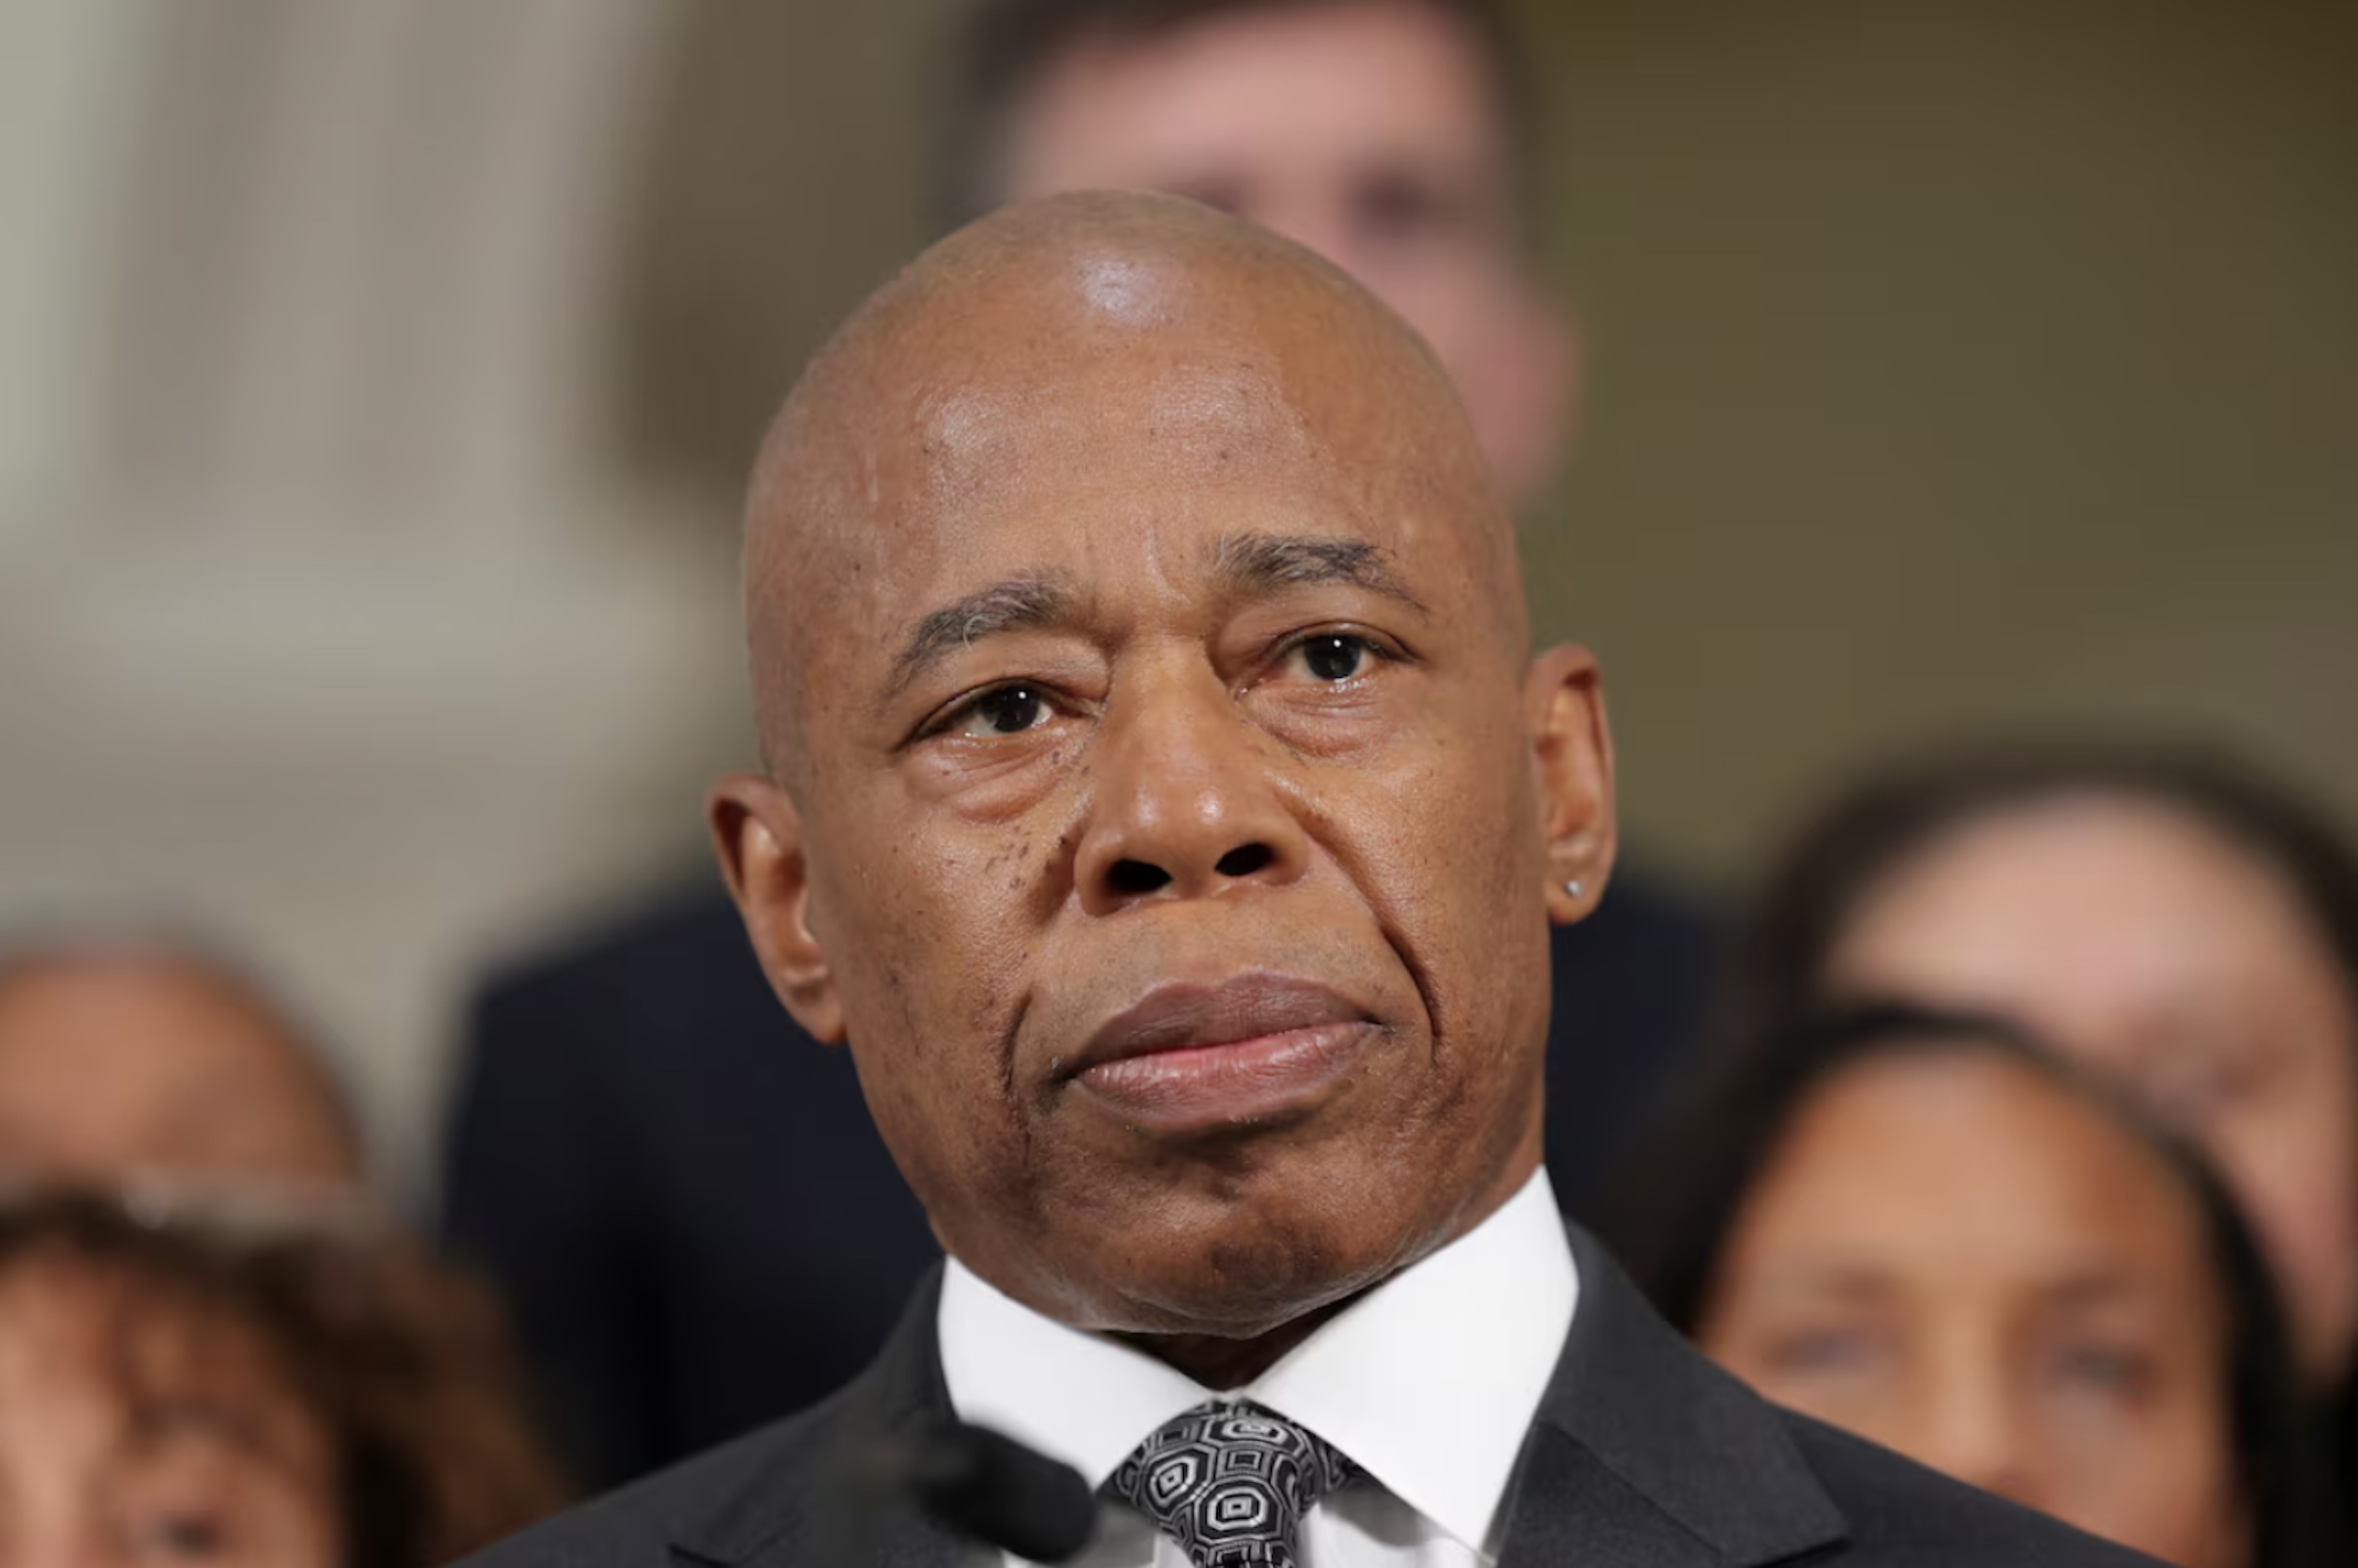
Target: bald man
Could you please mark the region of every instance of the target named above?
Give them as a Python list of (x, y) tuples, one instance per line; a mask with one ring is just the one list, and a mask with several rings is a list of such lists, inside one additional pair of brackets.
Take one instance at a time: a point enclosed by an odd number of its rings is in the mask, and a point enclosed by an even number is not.
[[(709, 878), (582, 941), (527, 958), (492, 979), (472, 1011), (446, 1179), (448, 1235), (504, 1285), (583, 1472), (609, 1482), (639, 1473), (828, 1394), (874, 1355), (906, 1292), (938, 1256), (920, 1212), (864, 1118), (849, 1071), (806, 1043), (773, 1005), (724, 891)], [(1423, 336), (1453, 381), (1474, 433), (1511, 502), (1530, 504), (1561, 452), (1575, 397), (1569, 322), (1533, 259), (1529, 221), (1536, 151), (1523, 43), (1495, 0), (975, 0), (958, 7), (939, 144), (943, 211), (965, 222), (1004, 203), (1078, 189), (1152, 188), (1196, 198), (1303, 244), (1370, 289)], [(1550, 1172), (1575, 1215), (1593, 1204), (1616, 1153), (1691, 1059), (1714, 986), (1715, 935), (1700, 911), (1646, 872), (1641, 854), (1591, 918), (1555, 931), (1548, 1129)]]
[(242, 975), (181, 943), (101, 936), (35, 943), (0, 955), (0, 1174), (12, 1178), (62, 1178), (110, 1184), (152, 1178), (217, 1188), (330, 1194), (352, 1191), (362, 1173), (355, 1120), (312, 1045), (272, 999)]
[[(1578, 647), (1528, 652), (1513, 534), (1446, 377), (1404, 325), (1331, 267), (1286, 242), (1171, 198), (1083, 195), (1011, 209), (953, 236), (879, 293), (815, 360), (771, 432), (749, 500), (746, 602), (763, 772), (721, 783), (709, 812), (724, 871), (773, 989), (812, 1037), (850, 1051), (875, 1120), (947, 1253), (870, 1371), (819, 1408), (495, 1550), (497, 1565), (790, 1564), (841, 1550), (842, 1457), (947, 1415), (994, 1427), (1075, 1468), (1103, 1500), (1089, 1568), (1463, 1568), (1464, 1564), (2126, 1563), (2136, 1559), (1759, 1402), (1688, 1350), (1557, 1209), (1541, 1165), (1550, 923), (1581, 919), (1603, 892), (1614, 852), (1610, 751), (1593, 660)], [(883, 1562), (950, 1564), (974, 1549), (915, 1513), (878, 1507), (862, 1524)]]

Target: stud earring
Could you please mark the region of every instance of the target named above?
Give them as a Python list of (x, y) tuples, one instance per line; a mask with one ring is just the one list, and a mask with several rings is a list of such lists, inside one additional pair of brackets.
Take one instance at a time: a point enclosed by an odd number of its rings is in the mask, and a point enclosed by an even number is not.
[(1576, 901), (1582, 897), (1584, 890), (1583, 885), (1578, 879), (1567, 879), (1561, 885), (1567, 896)]

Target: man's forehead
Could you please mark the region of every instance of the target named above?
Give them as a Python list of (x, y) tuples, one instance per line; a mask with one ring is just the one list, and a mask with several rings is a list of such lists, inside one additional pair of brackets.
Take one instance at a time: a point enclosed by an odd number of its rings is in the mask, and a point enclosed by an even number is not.
[(872, 614), (889, 598), (926, 595), (957, 580), (1069, 564), (1068, 577), (1154, 567), (1197, 579), (1235, 560), (1239, 539), (1279, 536), (1353, 540), (1394, 560), (1427, 555), (1437, 539), (1466, 549), (1483, 499), (1435, 483), (1406, 409), (1370, 414), (1322, 397), (1288, 367), (1239, 347), (1234, 354), (1141, 352), (1056, 374), (979, 378), (943, 385), (916, 401), (904, 426), (883, 432), (859, 494), (837, 491), (850, 515), (836, 530), (833, 572), (865, 585)]
[(1016, 571), (1119, 546), (1213, 540), (1225, 532), (1354, 533), (1400, 557), (1428, 553), (1434, 531), (1457, 532), (1455, 560), (1476, 552), (1483, 590), (1513, 587), (1512, 544), (1486, 470), (1444, 374), (1417, 336), (1362, 289), (1298, 246), (1190, 202), (1138, 194), (1091, 193), (1007, 209), (941, 243), (861, 310), (806, 372), (765, 448), (748, 512), (748, 595), (757, 697), (767, 708), (829, 636), (872, 637), (889, 614), (921, 614), (954, 576), (968, 592)]
[[(1417, 404), (1429, 416), (1452, 399), (1444, 374), (1411, 330), (1335, 269), (1294, 246), (1185, 201), (1099, 192), (1014, 207), (945, 240), (864, 306), (811, 365), (763, 451), (763, 475), (800, 469), (805, 479), (854, 451), (920, 460), (1053, 430), (1042, 419), (1060, 404), (1059, 392), (1085, 381), (1091, 397), (1154, 398), (1160, 418), (1228, 416), (1269, 410), (1276, 395), (1299, 409), (1355, 403)], [(763, 525), (763, 487), (757, 483), (750, 523)]]
[[(827, 574), (855, 579), (870, 602), (935, 577), (944, 558), (986, 557), (982, 569), (1120, 546), (1139, 533), (1192, 560), (1208, 560), (1221, 533), (1355, 531), (1395, 549), (1402, 494), (1415, 492), (1425, 521), (1436, 496), (1429, 428), (1449, 423), (1445, 389), (1411, 344), (1369, 348), (1365, 324), (1265, 310), (1252, 298), (1208, 310), (1161, 273), (1178, 269), (1166, 257), (1083, 256), (1074, 267), (1073, 293), (1038, 316), (926, 335), (921, 357), (898, 388), (879, 387), (868, 418), (853, 420), (812, 453), (818, 463), (852, 470), (824, 489)], [(1462, 493), (1441, 509), (1463, 527), (1469, 499)]]
[(906, 427), (884, 432), (880, 464), (908, 468), (914, 504), (949, 494), (1031, 488), (1071, 478), (1052, 466), (1078, 458), (1315, 467), (1329, 456), (1315, 429), (1315, 411), (1304, 408), (1274, 366), (1239, 359), (1137, 357), (1095, 365), (1037, 365), (1029, 375), (968, 379), (940, 386), (916, 401)]

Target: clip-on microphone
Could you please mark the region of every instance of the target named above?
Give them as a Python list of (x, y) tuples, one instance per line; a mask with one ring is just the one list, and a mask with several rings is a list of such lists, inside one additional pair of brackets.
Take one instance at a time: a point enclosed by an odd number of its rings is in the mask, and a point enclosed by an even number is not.
[(851, 1456), (849, 1507), (854, 1525), (840, 1558), (843, 1568), (875, 1568), (875, 1531), (884, 1509), (897, 1501), (910, 1501), (952, 1533), (1038, 1563), (1061, 1563), (1082, 1550), (1095, 1531), (1098, 1500), (1078, 1471), (987, 1428), (940, 1418), (867, 1447)]

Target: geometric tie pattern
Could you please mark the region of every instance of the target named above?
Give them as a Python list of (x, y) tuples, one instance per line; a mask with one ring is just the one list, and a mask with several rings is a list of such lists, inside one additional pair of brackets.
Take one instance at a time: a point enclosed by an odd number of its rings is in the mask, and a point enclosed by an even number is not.
[(1284, 1417), (1252, 1404), (1210, 1402), (1185, 1412), (1155, 1432), (1115, 1471), (1104, 1490), (1139, 1510), (1184, 1547), (1194, 1568), (1297, 1568), (1296, 1536), (1301, 1519), (1325, 1493), (1343, 1484), (1353, 1472), (1351, 1462), (1327, 1443)]

